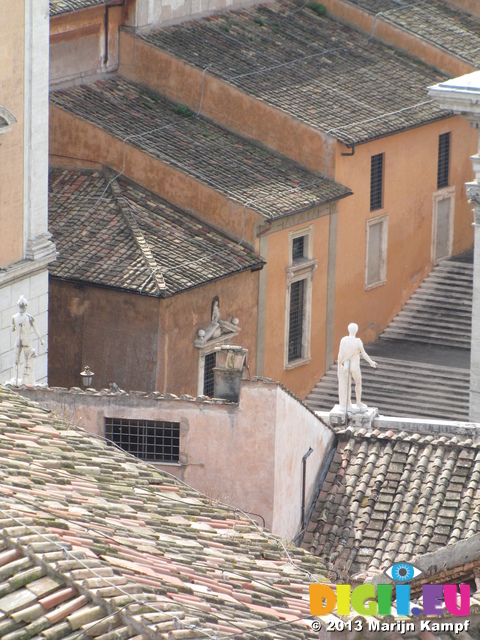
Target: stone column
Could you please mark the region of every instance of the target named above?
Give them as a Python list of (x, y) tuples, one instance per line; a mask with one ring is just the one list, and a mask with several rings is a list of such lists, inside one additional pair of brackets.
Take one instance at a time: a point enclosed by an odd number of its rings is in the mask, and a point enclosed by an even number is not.
[[(467, 196), (473, 207), (473, 223), (475, 228), (474, 239), (474, 258), (472, 320), (471, 356), (470, 373), (470, 421), (480, 422), (480, 146), (479, 152), (471, 158), (475, 174), (474, 181), (466, 184)], [(438, 101), (442, 107), (468, 119), (472, 127), (477, 130), (480, 128), (480, 70), (433, 86), (428, 89), (430, 95)]]

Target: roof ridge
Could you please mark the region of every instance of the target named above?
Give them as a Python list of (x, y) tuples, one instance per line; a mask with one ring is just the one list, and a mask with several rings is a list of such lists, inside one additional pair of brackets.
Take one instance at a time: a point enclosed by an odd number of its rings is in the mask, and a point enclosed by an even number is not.
[(109, 185), (114, 198), (118, 205), (119, 209), (131, 231), (134, 239), (141, 253), (151, 272), (151, 274), (142, 287), (141, 293), (150, 280), (155, 283), (158, 293), (166, 289), (165, 281), (158, 265), (150, 249), (149, 245), (132, 212), (129, 206), (124, 206), (125, 197), (115, 178)]

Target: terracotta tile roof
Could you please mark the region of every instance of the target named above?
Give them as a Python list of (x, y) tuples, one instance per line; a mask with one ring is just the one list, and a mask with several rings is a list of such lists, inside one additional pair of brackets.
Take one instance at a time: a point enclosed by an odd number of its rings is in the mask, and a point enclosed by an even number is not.
[(80, 10), (99, 5), (109, 4), (110, 0), (49, 0), (49, 12), (51, 17), (62, 14)]
[(453, 8), (441, 0), (421, 0), (415, 3), (407, 2), (403, 6), (394, 0), (348, 0), (348, 2), (376, 15), (378, 19), (387, 21), (394, 25), (410, 32), (416, 36), (441, 48), (476, 67), (480, 64), (480, 21), (457, 8)]
[(251, 95), (348, 144), (364, 142), (437, 120), (449, 115), (427, 96), (426, 88), (444, 77), (385, 46), (371, 41), (353, 29), (325, 17), (318, 17), (310, 8), (286, 1), (218, 14), (212, 17), (155, 30), (138, 36), (147, 42), (168, 52), (190, 64), (203, 69), (212, 64), (208, 71)]
[(332, 180), (326, 179), (225, 130), (202, 117), (198, 117), (184, 108), (176, 106), (150, 90), (118, 77), (54, 92), (51, 98), (55, 105), (101, 128), (113, 136), (122, 140), (130, 136), (128, 143), (213, 188), (235, 201), (246, 204), (268, 219), (294, 213), (341, 198), (351, 193), (349, 189)]
[(108, 176), (98, 171), (54, 169), (50, 170), (49, 225), (60, 256), (51, 266), (50, 273), (58, 278), (93, 283), (161, 297), (166, 297), (220, 278), (262, 265), (263, 261), (248, 249), (236, 243), (192, 216), (123, 178), (113, 181), (114, 174)]
[(401, 432), (357, 431), (349, 429), (337, 432), (338, 442), (303, 541), (303, 546), (317, 555), (327, 564), (333, 581), (358, 574), (366, 575), (382, 571), (395, 562), (409, 561), (416, 556), (468, 538), (480, 531), (480, 442), (474, 429), (471, 436), (434, 433), (426, 434)]
[(0, 386), (0, 636), (6, 640), (34, 638), (60, 640), (94, 636), (100, 640), (153, 638), (161, 639), (251, 637), (295, 640), (318, 637), (310, 628), (308, 586), (312, 573), (324, 580), (322, 564), (315, 557), (266, 533), (240, 513), (212, 502), (178, 480), (109, 445), (100, 438), (71, 425)]

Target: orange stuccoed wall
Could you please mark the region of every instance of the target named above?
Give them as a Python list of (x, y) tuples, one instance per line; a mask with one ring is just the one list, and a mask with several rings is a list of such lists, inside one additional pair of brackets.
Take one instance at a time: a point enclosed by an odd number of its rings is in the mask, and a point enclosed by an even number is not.
[[(450, 166), (450, 185), (455, 189), (455, 206), (452, 251), (452, 256), (472, 247), (473, 237), (471, 206), (467, 202), (464, 182), (473, 176), (469, 156), (476, 152), (476, 134), (461, 117), (453, 117), (356, 147), (354, 156), (341, 156), (346, 149), (338, 144), (335, 178), (350, 187), (355, 195), (340, 202), (336, 264), (335, 329), (335, 349), (345, 332), (349, 322), (355, 321), (360, 327), (360, 336), (366, 342), (373, 340), (398, 312), (431, 269), (433, 221), (433, 195), (437, 190), (438, 137), (441, 133), (451, 132)], [(386, 283), (370, 290), (365, 290), (366, 238), (366, 221), (383, 214), (388, 214), (388, 238)], [(370, 212), (370, 178), (371, 156), (384, 153), (384, 208)]]
[(87, 364), (95, 373), (93, 386), (101, 390), (113, 382), (126, 390), (158, 391), (197, 396), (198, 389), (199, 350), (194, 345), (198, 329), (206, 327), (210, 321), (212, 298), (219, 296), (222, 318), (238, 317), (241, 331), (232, 342), (240, 344), (249, 350), (248, 358), (250, 371), (255, 371), (256, 320), (258, 291), (258, 274), (247, 271), (185, 292), (166, 299), (161, 299), (87, 285), (70, 283), (51, 278), (50, 285), (51, 313), (49, 318), (51, 339), (49, 354), (49, 369), (50, 385), (64, 387), (81, 386), (79, 374)]

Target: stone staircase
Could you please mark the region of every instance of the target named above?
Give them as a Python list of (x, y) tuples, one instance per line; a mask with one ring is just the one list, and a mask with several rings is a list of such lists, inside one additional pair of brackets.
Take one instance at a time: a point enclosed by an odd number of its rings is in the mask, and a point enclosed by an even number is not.
[[(376, 342), (369, 344), (366, 351), (378, 362), (378, 369), (374, 369), (362, 360), (363, 401), (369, 405), (378, 407), (380, 414), (392, 416), (468, 420), (469, 396), (469, 373), (468, 362), (470, 346), (473, 264), (452, 260), (442, 262), (435, 268)], [(336, 367), (335, 363), (306, 397), (306, 404), (313, 410), (330, 410), (338, 401)]]
[(444, 261), (438, 265), (424, 281), (399, 313), (381, 335), (381, 339), (398, 339), (465, 349), (470, 350), (473, 277), (473, 265), (451, 261)]

